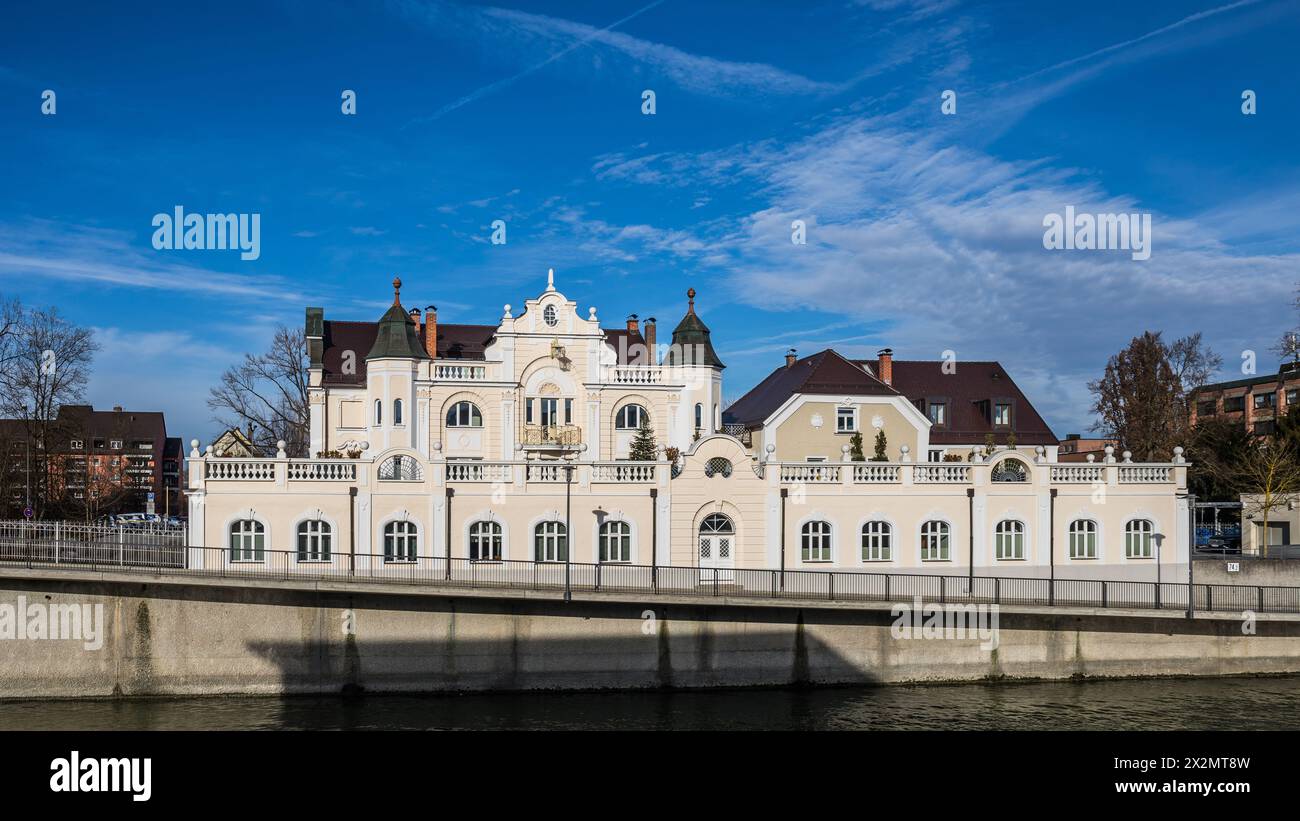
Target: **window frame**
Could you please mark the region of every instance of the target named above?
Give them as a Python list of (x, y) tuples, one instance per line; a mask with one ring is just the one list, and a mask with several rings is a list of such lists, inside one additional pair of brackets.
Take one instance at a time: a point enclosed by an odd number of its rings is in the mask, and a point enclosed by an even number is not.
[(565, 563), (569, 561), (567, 531), (564, 522), (555, 520), (545, 520), (534, 525), (533, 530), (534, 561), (538, 563)]
[(295, 529), (296, 558), (298, 563), (328, 563), (333, 561), (333, 527), (330, 522), (319, 518), (301, 520)]
[[(267, 529), (264, 523), (254, 517), (233, 520), (227, 528), (229, 561), (233, 564), (259, 564), (265, 562)], [(241, 544), (236, 545), (237, 538)]]
[(875, 519), (863, 522), (860, 528), (860, 557), (862, 562), (867, 563), (888, 562), (892, 561), (892, 545), (893, 527), (891, 523), (885, 520)]
[[(601, 523), (598, 529), (598, 562), (602, 564), (630, 564), (632, 560), (632, 530), (630, 524), (623, 520), (607, 520)], [(608, 558), (611, 554), (611, 544), (622, 558)]]
[[(836, 434), (853, 434), (859, 432), (858, 417), (858, 409), (853, 406), (837, 406), (836, 411)], [(848, 426), (846, 427), (844, 423), (847, 418)]]
[[(920, 529), (920, 538), (919, 543), (921, 562), (951, 561), (951, 541), (952, 527), (947, 521), (939, 519), (931, 519), (923, 522)], [(937, 539), (938, 544), (932, 544)], [(934, 555), (937, 551), (941, 555)]]
[(800, 530), (800, 555), (802, 563), (815, 564), (834, 563), (833, 541), (834, 527), (829, 521), (822, 519), (813, 519), (802, 523)]
[[(1144, 518), (1134, 518), (1127, 521), (1125, 525), (1125, 558), (1138, 560), (1155, 559), (1155, 554), (1154, 538), (1155, 534), (1154, 522), (1150, 519)], [(1140, 540), (1138, 544), (1139, 551), (1134, 552), (1134, 541), (1135, 537)]]
[(1026, 526), (1023, 521), (1015, 519), (1002, 519), (995, 526), (994, 531), (995, 561), (1024, 561), (1026, 557)]
[[(629, 402), (618, 409), (615, 414), (615, 430), (639, 430), (643, 418), (648, 419), (648, 412), (644, 406), (634, 402)], [(623, 424), (630, 409), (637, 409), (636, 413), (637, 417), (636, 424), (629, 426)]]
[[(1072, 560), (1097, 560), (1099, 553), (1099, 526), (1096, 520), (1090, 518), (1080, 517), (1071, 521), (1067, 529), (1068, 557)], [(1080, 550), (1077, 541), (1082, 543), (1083, 551)]]
[[(444, 417), (444, 423), (447, 428), (458, 428), (481, 429), (485, 426), (481, 409), (472, 400), (459, 400), (450, 407)], [(477, 416), (477, 424), (474, 423)]]
[(383, 564), (415, 564), (419, 557), (419, 526), (411, 520), (399, 519), (386, 522), (382, 531)]
[(470, 561), (478, 563), (503, 561), (504, 551), (504, 530), (501, 524), (494, 520), (480, 519), (471, 523), (467, 530), (467, 555)]

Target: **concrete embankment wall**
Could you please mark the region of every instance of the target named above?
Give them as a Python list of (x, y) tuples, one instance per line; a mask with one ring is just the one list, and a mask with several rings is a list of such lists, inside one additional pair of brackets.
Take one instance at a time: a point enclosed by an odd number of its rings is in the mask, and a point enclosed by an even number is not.
[(0, 698), (96, 696), (486, 690), (688, 687), (980, 680), (993, 677), (1058, 679), (1079, 676), (1213, 675), (1300, 672), (1300, 617), (1260, 616), (1255, 635), (1242, 635), (1241, 619), (1079, 609), (1001, 608), (997, 650), (983, 649), (981, 639), (894, 639), (890, 604), (804, 606), (584, 595), (568, 603), (551, 593), (500, 599), (475, 590), (453, 595), (386, 589), (324, 589), (304, 583), (271, 582), (255, 587), (214, 580), (165, 580), (99, 576), (46, 578), (10, 570), (0, 581), (0, 609), (7, 605), (102, 604), (106, 626), (101, 648), (88, 650), (80, 640), (0, 639)]
[(1300, 559), (1267, 559), (1237, 556), (1229, 558), (1197, 560), (1194, 568), (1195, 580), (1197, 584), (1254, 585), (1267, 586), (1300, 587)]

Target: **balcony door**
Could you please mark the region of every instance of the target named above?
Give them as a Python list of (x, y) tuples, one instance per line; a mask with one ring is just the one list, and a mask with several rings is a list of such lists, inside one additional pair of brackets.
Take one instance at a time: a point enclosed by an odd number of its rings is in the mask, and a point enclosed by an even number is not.
[(699, 529), (699, 566), (701, 570), (701, 583), (712, 583), (716, 574), (718, 581), (731, 582), (734, 575), (736, 545), (736, 535), (733, 522), (724, 514), (711, 514), (704, 519)]

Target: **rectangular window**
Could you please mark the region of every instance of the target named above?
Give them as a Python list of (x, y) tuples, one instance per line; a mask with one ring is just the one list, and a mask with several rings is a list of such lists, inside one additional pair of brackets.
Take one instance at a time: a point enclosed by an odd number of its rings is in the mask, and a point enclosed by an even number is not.
[(857, 431), (856, 414), (856, 410), (851, 407), (839, 407), (837, 411), (836, 424), (838, 433), (852, 433)]
[(932, 463), (941, 463), (945, 454), (945, 451), (941, 449), (930, 449), (928, 452), (928, 461)]
[(1197, 402), (1197, 415), (1201, 417), (1206, 417), (1215, 415), (1217, 409), (1215, 400), (1207, 400)]
[(1275, 392), (1254, 394), (1253, 399), (1253, 406), (1256, 410), (1273, 408), (1275, 405)]
[(942, 426), (946, 424), (946, 403), (940, 402), (931, 402), (928, 407), (928, 416), (933, 425)]
[(558, 411), (559, 407), (557, 398), (543, 398), (540, 400), (541, 406), (541, 424), (545, 427), (557, 426), (559, 424)]
[(572, 425), (572, 399), (567, 397), (564, 401), (564, 424), (568, 425)]
[(1288, 406), (1296, 405), (1298, 397), (1300, 397), (1300, 390), (1292, 388), (1294, 389), (1288, 389), (1285, 394), (1285, 401)]
[(1009, 426), (1011, 423), (1011, 405), (1008, 403), (999, 403), (995, 405), (994, 413), (993, 424), (997, 426)]
[(112, 449), (121, 450), (123, 444), (122, 440), (110, 440), (110, 446)]
[(534, 418), (534, 400), (530, 399), (525, 401), (525, 420), (526, 424), (533, 424)]
[(1276, 425), (1274, 420), (1262, 420), (1254, 423), (1253, 431), (1256, 435), (1271, 436), (1276, 433)]
[(1244, 411), (1245, 405), (1245, 396), (1236, 396), (1234, 397), (1225, 397), (1223, 401), (1223, 409), (1225, 413)]
[(80, 450), (83, 448), (83, 444), (82, 440), (71, 440), (71, 446), (70, 444), (72, 450)]

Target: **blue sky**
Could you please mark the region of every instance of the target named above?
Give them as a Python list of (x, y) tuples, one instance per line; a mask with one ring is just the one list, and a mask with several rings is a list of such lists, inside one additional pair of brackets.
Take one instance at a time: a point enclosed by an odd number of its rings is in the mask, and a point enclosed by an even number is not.
[[(1291, 303), (1300, 274), (1300, 168), (1295, 151), (1300, 8), (1295, 2), (980, 3), (940, 0), (780, 3), (616, 2), (474, 5), (437, 2), (230, 2), (159, 14), (156, 4), (41, 3), (0, 11), (0, 293), (59, 308), (96, 331), (102, 346), (88, 398), (97, 405), (166, 410), (172, 434), (209, 441), (217, 431), (205, 404), (207, 390), (243, 352), (263, 350), (276, 324), (300, 325), (305, 305), (322, 305), (333, 319), (377, 319), (391, 298), (390, 279), (402, 276), (407, 306), (439, 305), (440, 321), (488, 323), (542, 289), (550, 266), (562, 291), (615, 327), (633, 311), (671, 329), (691, 286), (726, 364), (725, 393), (734, 400), (779, 363), (787, 347), (869, 356), (886, 345), (900, 358), (1001, 359), (1060, 436), (1091, 424), (1086, 384), (1132, 336), (1150, 328), (1174, 337), (1200, 329), (1225, 359), (1224, 378), (1240, 377), (1241, 351), (1256, 350), (1261, 373), (1277, 366), (1268, 348), (1296, 319)], [(236, 251), (155, 251), (151, 218), (180, 204), (188, 211), (261, 214), (261, 258), (243, 262)], [(1152, 255), (1044, 250), (1042, 218), (1070, 205), (1080, 212), (1152, 214)], [(357, 115), (340, 113), (342, 89), (357, 91)], [(1241, 114), (1242, 90), (1257, 92), (1258, 114)], [(57, 114), (41, 115), (42, 90), (57, 92)], [(494, 219), (507, 222), (506, 245), (489, 243)], [(794, 219), (808, 225), (807, 245), (789, 241)], [(644, 89), (656, 92), (656, 114), (640, 113)], [(940, 112), (944, 90), (957, 92), (956, 114)]]

